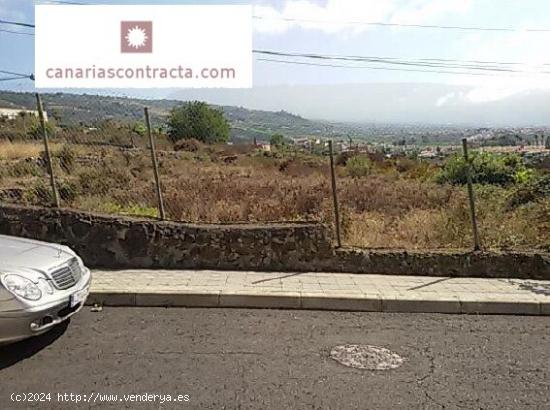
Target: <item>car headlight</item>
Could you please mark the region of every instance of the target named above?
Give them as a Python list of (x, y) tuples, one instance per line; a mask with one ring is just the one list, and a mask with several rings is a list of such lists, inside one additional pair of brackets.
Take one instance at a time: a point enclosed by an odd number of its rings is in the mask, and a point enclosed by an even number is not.
[(13, 274), (8, 274), (2, 277), (2, 282), (6, 288), (8, 290), (15, 295), (28, 300), (35, 301), (39, 300), (42, 296), (42, 292), (37, 285), (30, 280), (22, 276), (17, 275)]
[(50, 295), (53, 294), (54, 290), (50, 282), (43, 278), (39, 278), (38, 281), (38, 287), (44, 292), (45, 292)]

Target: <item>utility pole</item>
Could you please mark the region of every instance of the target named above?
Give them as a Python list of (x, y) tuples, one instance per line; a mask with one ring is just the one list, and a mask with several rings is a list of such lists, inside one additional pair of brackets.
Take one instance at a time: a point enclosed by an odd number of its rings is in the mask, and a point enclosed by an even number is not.
[(466, 164), (467, 184), (471, 217), (472, 225), (474, 240), (474, 251), (478, 251), (481, 249), (479, 236), (478, 231), (476, 215), (475, 206), (475, 200), (472, 181), (471, 172), (471, 165), (469, 160), (468, 151), (467, 140), (465, 137), (462, 141), (465, 162)]
[(161, 221), (166, 219), (161, 187), (158, 166), (158, 164), (155, 145), (151, 130), (151, 126), (150, 122), (149, 111), (147, 107), (145, 107), (144, 112), (151, 153), (156, 188), (158, 203), (159, 214)]
[(340, 222), (339, 207), (337, 195), (337, 191), (335, 171), (333, 155), (333, 145), (332, 140), (327, 141), (329, 145), (330, 163), (331, 177), (333, 198), (335, 218), (335, 227), (336, 229), (337, 245), (339, 249), (341, 246)]
[(60, 206), (59, 198), (57, 190), (53, 167), (52, 162), (51, 153), (49, 147), (49, 143), (47, 130), (45, 122), (43, 107), (40, 95), (36, 93), (37, 106), (41, 128), (45, 151), (47, 162), (48, 171), (50, 176), (50, 181), (52, 192), (53, 203), (55, 207), (59, 208)]

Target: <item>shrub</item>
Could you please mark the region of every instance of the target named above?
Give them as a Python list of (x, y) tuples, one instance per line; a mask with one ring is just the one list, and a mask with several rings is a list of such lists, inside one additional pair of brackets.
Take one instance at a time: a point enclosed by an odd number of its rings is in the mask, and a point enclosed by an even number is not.
[(30, 160), (22, 160), (12, 165), (8, 166), (5, 173), (9, 176), (14, 177), (37, 176), (42, 175), (42, 170), (40, 166), (34, 161)]
[(347, 165), (348, 160), (356, 155), (355, 154), (355, 153), (351, 151), (340, 152), (336, 157), (335, 164), (338, 166), (343, 166)]
[[(66, 144), (64, 145), (57, 151), (50, 149), (50, 154), (54, 167), (57, 162), (63, 171), (70, 174), (74, 170), (76, 154), (74, 150), (71, 146)], [(39, 153), (39, 160), (42, 165), (46, 168), (48, 162), (45, 150)]]
[(194, 139), (181, 139), (183, 140), (176, 141), (174, 144), (174, 149), (175, 151), (196, 152), (200, 149), (202, 144), (198, 140)]
[(347, 175), (353, 178), (359, 178), (368, 176), (371, 172), (372, 168), (372, 163), (368, 157), (364, 156), (354, 156), (347, 161), (346, 166), (346, 171)]
[(288, 138), (281, 134), (274, 134), (270, 139), (270, 145), (278, 149), (283, 149), (288, 147), (294, 144), (294, 142), (292, 139)]
[(76, 156), (74, 150), (68, 145), (63, 145), (60, 151), (54, 155), (59, 159), (59, 163), (61, 167), (65, 172), (70, 174), (74, 170), (75, 160)]
[(405, 158), (400, 158), (396, 160), (395, 165), (395, 169), (400, 173), (406, 173), (411, 171), (419, 166), (419, 162), (413, 159), (408, 158), (404, 157)]
[(456, 188), (447, 185), (443, 186), (435, 184), (399, 178), (395, 179), (387, 175), (373, 175), (369, 178), (355, 179), (340, 179), (339, 184), (341, 202), (357, 213), (370, 212), (380, 212), (392, 218), (398, 217), (412, 208), (425, 209), (434, 209), (446, 206), (451, 199), (454, 193), (461, 191)]
[(550, 197), (550, 174), (537, 178), (532, 178), (529, 182), (522, 184), (513, 191), (511, 193), (508, 198), (508, 208), (515, 208), (521, 205)]
[[(28, 134), (32, 139), (34, 139), (38, 140), (43, 138), (42, 128), (40, 122), (38, 121), (34, 121), (30, 127)], [(45, 125), (46, 130), (49, 137), (50, 137), (54, 136), (55, 132), (55, 128), (53, 124), (50, 122), (46, 122)]]
[(531, 181), (535, 178), (535, 174), (533, 170), (531, 169), (519, 169), (514, 175), (514, 182), (518, 184), (525, 184)]
[(145, 136), (147, 132), (147, 129), (145, 125), (141, 122), (137, 122), (132, 126), (131, 131), (141, 137)]
[[(24, 201), (35, 204), (42, 205), (48, 205), (53, 202), (53, 198), (51, 186), (47, 180), (40, 180), (33, 185), (30, 189), (24, 192)], [(76, 200), (79, 194), (78, 188), (74, 183), (66, 181), (57, 181), (57, 192), (60, 199), (70, 204)]]
[(131, 175), (128, 169), (115, 168), (115, 167), (107, 165), (100, 169), (93, 168), (84, 170), (78, 174), (78, 185), (83, 193), (89, 194), (93, 193), (97, 195), (104, 195), (115, 189), (127, 189), (131, 181)]
[(57, 188), (60, 199), (69, 203), (74, 202), (77, 198), (79, 194), (78, 188), (76, 184), (72, 182), (64, 181), (60, 181)]
[(222, 111), (212, 108), (203, 102), (194, 101), (175, 108), (171, 111), (168, 123), (168, 137), (174, 142), (183, 139), (191, 139), (193, 138), (205, 143), (227, 142), (230, 134), (230, 128), (229, 123), (224, 116)]
[[(521, 178), (526, 169), (520, 156), (510, 154), (506, 155), (498, 155), (485, 152), (473, 152), (471, 155), (471, 177), (473, 183), (482, 184), (491, 184), (504, 185), (514, 183), (518, 177)], [(456, 185), (462, 185), (467, 183), (467, 165), (463, 155), (456, 154), (447, 160), (442, 169), (436, 177), (436, 180), (440, 183), (450, 183)]]
[(32, 202), (36, 202), (40, 205), (50, 204), (53, 200), (53, 196), (52, 194), (51, 187), (44, 182), (38, 182), (32, 189), (30, 195), (33, 199)]

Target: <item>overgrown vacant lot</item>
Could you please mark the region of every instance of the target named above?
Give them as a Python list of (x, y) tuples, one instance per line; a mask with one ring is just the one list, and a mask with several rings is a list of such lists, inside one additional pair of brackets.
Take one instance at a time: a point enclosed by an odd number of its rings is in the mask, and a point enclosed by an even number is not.
[[(167, 211), (171, 219), (186, 221), (223, 222), (313, 220), (332, 223), (333, 216), (328, 157), (291, 151), (263, 152), (251, 146), (207, 146), (197, 143), (186, 144), (181, 151), (174, 151), (161, 141), (159, 154), (161, 178)], [(469, 210), (465, 186), (448, 182), (440, 166), (409, 158), (387, 159), (379, 155), (339, 155), (337, 159), (338, 186), (345, 244), (370, 247), (445, 248), (470, 247), (472, 242)], [(99, 212), (157, 216), (153, 173), (149, 153), (145, 147), (132, 149), (54, 141), (52, 145), (56, 173), (63, 206)], [(484, 247), (550, 250), (550, 201), (547, 178), (542, 171), (527, 170), (514, 181), (475, 184), (481, 237)], [(33, 204), (46, 204), (51, 200), (41, 143), (37, 142), (0, 142), (0, 201)]]

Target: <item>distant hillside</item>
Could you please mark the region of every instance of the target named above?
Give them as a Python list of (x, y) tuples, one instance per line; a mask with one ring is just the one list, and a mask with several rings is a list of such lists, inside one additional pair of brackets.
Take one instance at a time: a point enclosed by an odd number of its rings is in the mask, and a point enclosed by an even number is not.
[[(42, 95), (45, 108), (49, 113), (51, 117), (58, 118), (60, 124), (69, 125), (75, 125), (79, 124), (92, 125), (104, 120), (111, 119), (123, 122), (130, 122), (143, 121), (143, 108), (147, 106), (150, 110), (153, 123), (160, 124), (164, 122), (170, 110), (175, 106), (183, 102), (175, 100), (150, 100), (121, 97), (54, 93)], [(268, 140), (275, 133), (280, 133), (292, 137), (327, 136), (335, 132), (334, 126), (326, 122), (308, 120), (296, 115), (283, 111), (275, 112), (245, 109), (241, 107), (227, 106), (219, 106), (224, 112), (232, 127), (232, 140), (237, 141), (251, 141), (255, 136), (259, 141)], [(35, 109), (35, 96), (31, 93), (19, 93), (0, 91), (0, 107)]]

